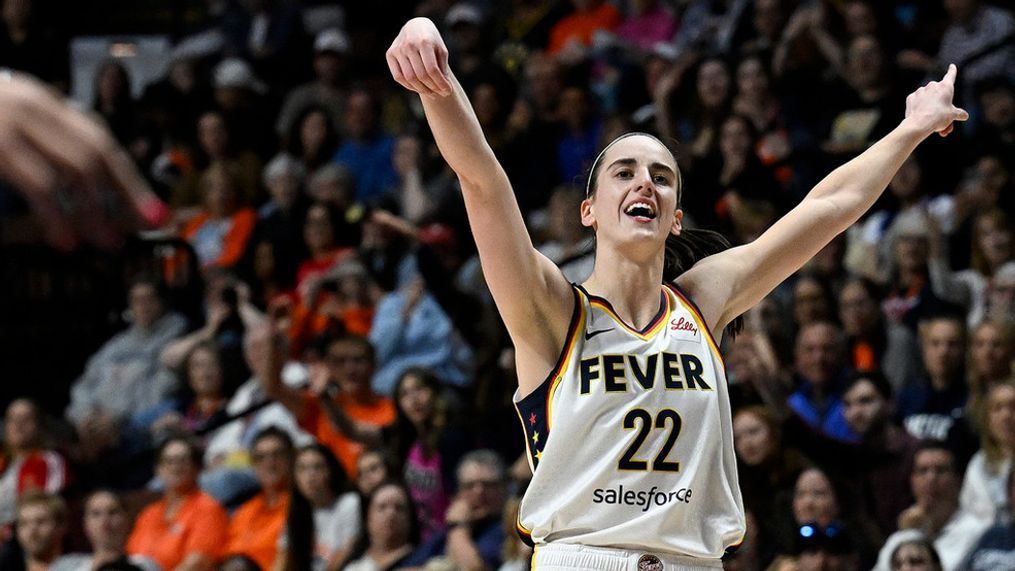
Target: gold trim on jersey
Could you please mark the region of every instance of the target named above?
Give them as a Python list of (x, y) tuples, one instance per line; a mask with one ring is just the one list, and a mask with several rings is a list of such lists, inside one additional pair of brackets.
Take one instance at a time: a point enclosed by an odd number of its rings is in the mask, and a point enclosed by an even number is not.
[[(650, 340), (660, 331), (664, 328), (667, 322), (667, 317), (672, 310), (672, 303), (669, 295), (664, 294), (666, 290), (663, 290), (663, 306), (651, 322), (642, 330), (635, 329), (627, 323), (617, 313), (608, 300), (591, 294), (587, 295), (590, 305), (601, 310), (617, 322), (627, 331), (644, 341)], [(579, 291), (585, 293), (583, 289)]]
[(725, 369), (726, 365), (718, 345), (711, 331), (707, 326), (703, 317), (698, 310), (697, 306), (678, 288), (669, 283), (665, 285), (676, 297), (692, 316), (701, 331), (703, 331), (708, 343), (714, 354)]
[(580, 287), (573, 290), (579, 295), (578, 301), (580, 310), (580, 314), (574, 327), (569, 331), (569, 335), (565, 342), (565, 347), (560, 361), (557, 368), (553, 371), (551, 384), (547, 394), (546, 408), (547, 412), (547, 430), (552, 432), (553, 420), (553, 412), (552, 403), (556, 392), (568, 368), (570, 361), (578, 342), (586, 332), (587, 314), (585, 302), (587, 297)]

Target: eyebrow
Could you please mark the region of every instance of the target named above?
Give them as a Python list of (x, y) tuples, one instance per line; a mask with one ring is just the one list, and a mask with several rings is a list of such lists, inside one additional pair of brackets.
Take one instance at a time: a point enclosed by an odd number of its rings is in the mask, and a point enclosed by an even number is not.
[[(633, 166), (637, 164), (637, 159), (633, 158), (621, 158), (612, 162), (607, 168), (607, 170), (613, 169), (616, 166)], [(649, 165), (650, 170), (665, 170), (671, 177), (675, 177), (676, 175), (675, 171), (669, 166), (660, 162), (654, 162)]]

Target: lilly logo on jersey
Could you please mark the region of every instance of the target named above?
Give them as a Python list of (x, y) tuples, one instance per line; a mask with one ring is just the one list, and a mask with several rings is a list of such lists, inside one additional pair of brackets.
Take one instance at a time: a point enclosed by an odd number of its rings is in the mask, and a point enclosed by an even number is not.
[(684, 331), (691, 332), (695, 337), (698, 333), (698, 326), (693, 320), (687, 320), (682, 316), (677, 319), (671, 320), (670, 325), (670, 329), (676, 331)]

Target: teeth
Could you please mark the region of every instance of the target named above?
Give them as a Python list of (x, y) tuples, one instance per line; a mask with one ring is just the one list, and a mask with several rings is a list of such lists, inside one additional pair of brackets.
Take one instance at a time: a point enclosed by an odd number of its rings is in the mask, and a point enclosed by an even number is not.
[(651, 205), (647, 203), (643, 202), (635, 202), (630, 205), (626, 208), (625, 213), (630, 214), (634, 209), (638, 208), (642, 208), (646, 209), (649, 213), (654, 215), (654, 211)]

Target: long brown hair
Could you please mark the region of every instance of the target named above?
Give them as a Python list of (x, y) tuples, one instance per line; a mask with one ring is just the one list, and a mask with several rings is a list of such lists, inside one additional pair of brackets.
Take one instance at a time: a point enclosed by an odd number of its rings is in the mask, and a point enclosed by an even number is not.
[[(669, 234), (666, 239), (662, 279), (664, 283), (672, 282), (699, 261), (711, 255), (730, 249), (731, 243), (725, 236), (715, 231), (697, 228), (683, 228), (679, 234)], [(658, 138), (645, 132), (629, 132), (618, 137), (606, 145), (597, 156), (591, 166), (586, 189), (586, 197), (591, 198), (595, 195), (598, 185), (598, 170), (606, 151), (616, 143), (631, 136), (642, 136), (651, 138), (669, 151), (676, 165), (676, 159), (669, 147)], [(731, 339), (743, 328), (743, 316), (738, 316), (726, 326), (725, 332)], [(678, 165), (676, 174), (677, 207), (682, 203), (683, 179)]]

